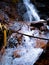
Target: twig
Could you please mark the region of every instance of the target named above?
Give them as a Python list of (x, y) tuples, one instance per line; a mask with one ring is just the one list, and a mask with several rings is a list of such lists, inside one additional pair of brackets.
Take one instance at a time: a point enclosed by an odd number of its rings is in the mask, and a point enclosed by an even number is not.
[(49, 39), (47, 38), (42, 38), (30, 35), (24, 34), (26, 33), (22, 33), (18, 31), (13, 31), (12, 29), (12, 32), (16, 33), (27, 36), (40, 39), (44, 40), (48, 40), (49, 42)]

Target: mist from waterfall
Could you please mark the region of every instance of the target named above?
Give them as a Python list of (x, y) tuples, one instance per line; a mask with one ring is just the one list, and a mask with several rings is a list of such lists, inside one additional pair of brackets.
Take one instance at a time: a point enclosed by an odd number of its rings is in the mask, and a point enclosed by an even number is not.
[(30, 0), (23, 0), (23, 2), (27, 10), (27, 12), (29, 19), (30, 22), (34, 20), (37, 21), (41, 20), (40, 19), (39, 15), (38, 15), (34, 5), (31, 3), (30, 4)]

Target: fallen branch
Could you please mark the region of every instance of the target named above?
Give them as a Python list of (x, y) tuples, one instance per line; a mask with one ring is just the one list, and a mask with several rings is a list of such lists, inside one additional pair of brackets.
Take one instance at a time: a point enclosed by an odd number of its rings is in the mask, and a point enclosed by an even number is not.
[(44, 40), (48, 40), (49, 42), (49, 39), (47, 38), (42, 38), (30, 35), (28, 35), (24, 33), (22, 33), (18, 31), (10, 30), (15, 33), (16, 33), (27, 36), (35, 38)]

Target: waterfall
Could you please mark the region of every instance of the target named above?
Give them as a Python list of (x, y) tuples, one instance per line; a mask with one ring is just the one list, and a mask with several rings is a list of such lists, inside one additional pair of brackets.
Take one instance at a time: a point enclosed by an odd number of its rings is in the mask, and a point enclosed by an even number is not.
[(30, 22), (33, 21), (33, 17), (35, 21), (39, 21), (40, 19), (39, 15), (38, 15), (34, 5), (31, 3), (30, 4), (30, 0), (23, 0), (23, 2), (27, 10), (27, 12), (29, 19)]

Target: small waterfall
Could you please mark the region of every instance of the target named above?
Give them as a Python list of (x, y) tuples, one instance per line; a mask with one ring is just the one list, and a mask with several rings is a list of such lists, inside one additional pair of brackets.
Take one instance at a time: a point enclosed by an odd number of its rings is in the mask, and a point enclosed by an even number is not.
[(29, 2), (31, 1), (29, 0), (23, 0), (23, 2), (27, 10), (27, 12), (29, 19), (30, 22), (34, 20), (33, 19), (36, 21), (39, 21), (40, 19), (40, 17), (39, 17), (35, 8), (33, 4)]

